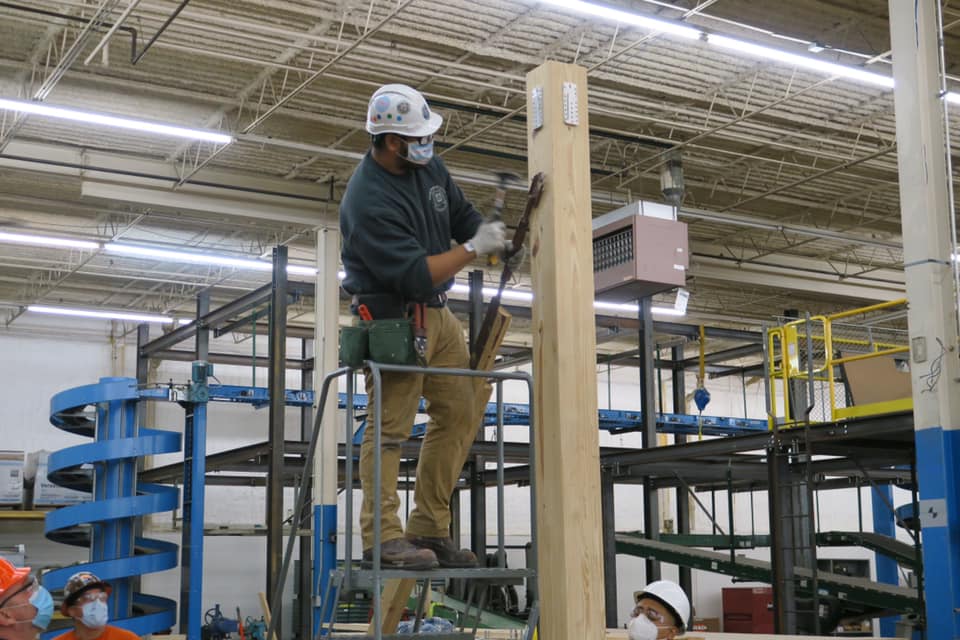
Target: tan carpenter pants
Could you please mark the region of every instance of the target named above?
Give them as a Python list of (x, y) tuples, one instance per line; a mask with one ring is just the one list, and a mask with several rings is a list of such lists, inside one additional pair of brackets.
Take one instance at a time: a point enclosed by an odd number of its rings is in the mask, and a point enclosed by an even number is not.
[[(402, 537), (404, 532), (398, 513), (400, 503), (397, 488), (402, 443), (410, 437), (421, 395), (425, 398), (429, 422), (418, 462), (414, 497), (416, 505), (407, 521), (407, 531), (416, 536), (448, 537), (451, 516), (449, 506), (453, 490), (479, 426), (478, 416), (474, 416), (474, 395), (472, 379), (461, 376), (445, 376), (384, 372), (382, 376), (381, 504), (382, 542)], [(461, 324), (450, 310), (444, 308), (427, 308), (427, 362), (429, 367), (448, 368), (469, 368), (469, 356)], [(364, 551), (372, 548), (374, 535), (374, 434), (373, 413), (374, 393), (372, 375), (367, 371), (366, 382), (370, 412), (361, 449), (360, 472), (363, 495), (360, 521)]]

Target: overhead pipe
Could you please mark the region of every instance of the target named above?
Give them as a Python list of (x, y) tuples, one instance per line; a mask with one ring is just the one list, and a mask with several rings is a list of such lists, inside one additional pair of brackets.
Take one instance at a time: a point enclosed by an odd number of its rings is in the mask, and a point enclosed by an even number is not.
[(182, 0), (180, 4), (176, 8), (147, 43), (143, 49), (131, 59), (131, 64), (136, 65), (152, 47), (160, 37), (188, 4), (191, 0)]
[[(131, 50), (130, 61), (131, 65), (135, 65), (141, 60), (184, 9), (189, 4), (190, 0), (182, 0), (144, 47), (138, 52), (138, 44), (139, 36), (137, 28), (122, 25), (126, 19), (142, 0), (134, 0), (115, 23), (104, 22), (100, 25), (110, 29), (97, 46), (84, 62), (86, 66), (117, 30), (129, 33), (131, 38)], [(7, 2), (0, 2), (0, 8), (40, 15), (77, 22), (90, 22), (85, 18), (65, 13)]]
[[(88, 39), (105, 21), (112, 13), (119, 0), (104, 0), (80, 30), (76, 38), (55, 64), (49, 70), (39, 87), (33, 94), (31, 100), (38, 102), (43, 102), (53, 90), (69, 69), (80, 55)], [(28, 116), (24, 113), (16, 113), (11, 125), (0, 136), (0, 154), (4, 151), (13, 137), (17, 134)]]
[[(4, 8), (16, 11), (77, 22), (88, 22), (86, 18), (55, 11), (49, 10), (7, 2), (0, 2), (0, 8)], [(136, 51), (138, 38), (138, 33), (136, 28), (127, 26), (119, 26), (118, 29), (130, 34), (131, 40), (131, 52)], [(109, 23), (104, 23), (104, 26), (114, 27), (114, 25)], [(131, 53), (131, 62), (133, 58), (133, 53)]]
[(119, 29), (129, 16), (136, 8), (142, 0), (131, 0), (131, 2), (115, 23), (110, 28), (93, 50), (84, 60), (84, 65), (88, 66), (93, 59), (104, 47), (115, 32)]

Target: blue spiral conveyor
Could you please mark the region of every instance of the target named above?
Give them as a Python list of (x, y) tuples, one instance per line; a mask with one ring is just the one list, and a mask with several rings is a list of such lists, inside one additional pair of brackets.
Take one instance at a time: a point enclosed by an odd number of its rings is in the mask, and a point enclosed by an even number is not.
[(59, 486), (92, 493), (91, 501), (59, 509), (47, 514), (45, 526), (46, 537), (53, 541), (90, 548), (90, 562), (48, 572), (42, 580), (49, 590), (61, 590), (72, 573), (87, 570), (110, 582), (113, 587), (109, 603), (111, 622), (140, 636), (173, 628), (176, 618), (176, 601), (134, 591), (134, 578), (177, 567), (178, 545), (169, 542), (137, 536), (136, 519), (150, 514), (174, 510), (178, 505), (178, 490), (174, 487), (137, 482), (137, 462), (142, 457), (181, 451), (180, 433), (138, 427), (138, 421), (141, 396), (135, 378), (102, 378), (99, 383), (70, 389), (53, 396), (50, 406), (50, 422), (64, 431), (94, 439), (90, 442), (51, 453), (48, 464), (48, 479)]

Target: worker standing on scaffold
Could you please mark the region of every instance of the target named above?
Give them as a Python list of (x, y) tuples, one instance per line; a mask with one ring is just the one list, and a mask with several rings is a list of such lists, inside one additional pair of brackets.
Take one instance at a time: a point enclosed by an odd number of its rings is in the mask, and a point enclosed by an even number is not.
[[(373, 138), (371, 146), (350, 179), (340, 206), (343, 263), (346, 274), (342, 287), (353, 296), (352, 310), (358, 317), (352, 332), (341, 335), (341, 359), (355, 367), (364, 359), (395, 364), (418, 364), (441, 368), (469, 368), (469, 356), (462, 325), (446, 305), (446, 294), (456, 274), (478, 256), (502, 253), (506, 245), (503, 222), (486, 222), (453, 181), (442, 161), (434, 155), (433, 136), (444, 120), (431, 110), (422, 94), (407, 85), (391, 84), (378, 88), (369, 101), (366, 128)], [(451, 495), (476, 433), (472, 381), (465, 377), (384, 372), (382, 378), (382, 483), (374, 488), (373, 425), (365, 431), (359, 465), (363, 496), (360, 520), (365, 561), (372, 561), (374, 538), (374, 491), (381, 491), (381, 565), (390, 568), (476, 567), (477, 558), (470, 550), (460, 549), (449, 536)], [(414, 496), (416, 505), (410, 514), (405, 535), (398, 513), (400, 503), (397, 488), (402, 443), (410, 436), (421, 395), (426, 399), (430, 422), (420, 451)], [(373, 407), (373, 379), (367, 370), (366, 383), (369, 406)]]

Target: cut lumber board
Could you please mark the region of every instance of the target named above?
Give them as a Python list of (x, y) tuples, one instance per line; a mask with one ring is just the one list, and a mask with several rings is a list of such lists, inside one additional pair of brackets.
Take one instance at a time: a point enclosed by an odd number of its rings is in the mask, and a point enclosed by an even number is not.
[[(382, 592), (381, 601), (382, 620), (381, 631), (383, 635), (394, 634), (400, 622), (411, 593), (417, 582), (416, 578), (403, 578), (401, 579), (391, 579), (386, 581)], [(367, 634), (373, 636), (377, 630), (375, 624), (372, 620), (367, 628)]]
[(541, 609), (540, 638), (552, 640), (599, 640), (606, 637), (603, 568), (595, 337), (590, 164), (587, 107), (587, 73), (583, 67), (551, 61), (527, 73), (528, 174), (545, 173), (544, 193), (531, 221), (531, 270), (534, 296), (532, 320), (535, 421), (539, 597)]
[[(258, 592), (258, 596), (267, 628), (270, 626), (272, 617), (270, 608), (265, 592)], [(270, 640), (277, 640), (277, 633), (275, 630)]]

